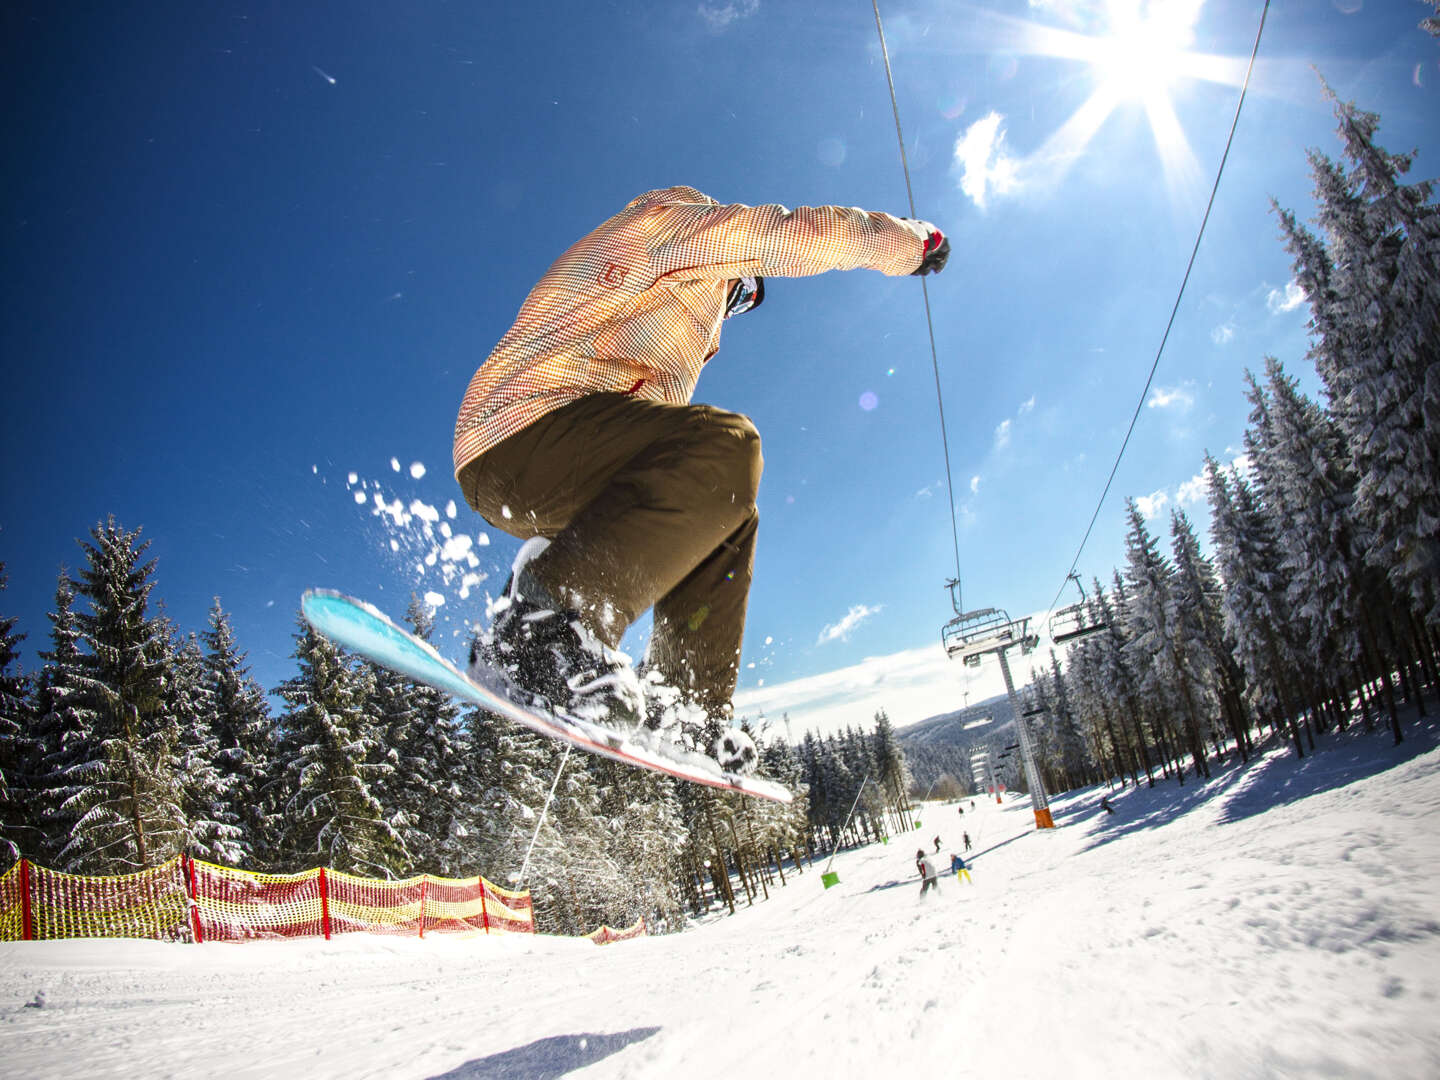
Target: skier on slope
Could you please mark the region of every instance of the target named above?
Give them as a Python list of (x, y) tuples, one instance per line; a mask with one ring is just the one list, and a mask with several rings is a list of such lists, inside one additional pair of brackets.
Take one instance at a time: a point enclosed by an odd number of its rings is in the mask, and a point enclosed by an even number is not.
[(921, 897), (923, 898), (928, 890), (933, 887), (938, 891), (938, 872), (930, 856), (922, 849), (918, 849), (916, 857), (916, 865), (922, 879)]
[[(645, 192), (563, 253), (530, 292), (514, 323), (472, 378), (455, 426), (454, 471), (467, 503), (495, 527), (521, 538), (540, 538), (497, 600), (490, 633), (472, 648), (472, 668), (483, 681), (486, 667), (502, 666), (523, 692), (567, 712), (629, 731), (640, 724), (711, 738), (728, 724), (737, 676), (757, 526), (755, 502), (762, 462), (757, 431), (745, 416), (689, 402), (704, 364), (717, 351), (722, 321), (761, 304), (766, 276), (805, 276), (833, 269), (869, 268), (891, 275), (926, 274), (944, 269), (949, 243), (934, 225), (854, 208), (723, 205), (687, 186)], [(643, 666), (645, 687), (615, 650), (626, 628), (653, 605), (654, 627)], [(733, 728), (728, 734), (740, 750), (726, 765), (753, 764), (754, 742)]]

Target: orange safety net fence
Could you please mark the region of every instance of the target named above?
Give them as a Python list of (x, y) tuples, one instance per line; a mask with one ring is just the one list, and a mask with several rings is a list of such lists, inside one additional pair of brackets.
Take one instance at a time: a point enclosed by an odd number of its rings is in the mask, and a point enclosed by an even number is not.
[(648, 935), (648, 931), (643, 918), (627, 929), (616, 930), (604, 925), (586, 936), (597, 944), (605, 944)]
[(322, 868), (291, 875), (261, 874), (178, 857), (155, 868), (131, 875), (96, 877), (61, 874), (22, 860), (0, 877), (0, 940), (39, 940), (69, 937), (133, 937), (211, 941), (310, 936), (357, 932), (420, 936), (430, 933), (535, 933), (531, 894), (506, 890), (479, 876), (455, 880), (426, 875), (395, 881), (369, 879)]

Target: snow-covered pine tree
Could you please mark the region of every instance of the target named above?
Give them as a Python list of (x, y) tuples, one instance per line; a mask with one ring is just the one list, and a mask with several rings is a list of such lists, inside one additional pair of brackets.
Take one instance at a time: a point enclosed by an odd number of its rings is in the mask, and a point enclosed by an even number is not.
[(301, 618), (295, 653), (300, 672), (277, 689), (288, 707), (280, 719), (280, 762), (287, 780), (281, 852), (286, 869), (297, 870), (320, 865), (355, 874), (388, 878), (404, 874), (408, 857), (397, 831), (384, 818), (382, 808), (371, 788), (386, 766), (374, 764), (379, 757), (376, 733), (365, 710), (372, 689), (367, 670), (351, 663), (343, 652), (315, 632)]
[(1188, 517), (1179, 509), (1172, 514), (1172, 553), (1175, 570), (1174, 585), (1177, 614), (1184, 626), (1186, 636), (1203, 655), (1195, 660), (1197, 668), (1210, 671), (1221, 709), (1242, 761), (1248, 760), (1248, 723), (1244, 703), (1244, 675), (1225, 641), (1221, 584), (1211, 560), (1203, 555), (1198, 538)]
[(74, 588), (67, 571), (62, 568), (57, 586), (54, 611), (47, 616), (51, 624), (51, 649), (40, 653), (42, 667), (36, 684), (33, 712), (33, 735), (37, 756), (35, 786), (33, 794), (43, 836), (38, 858), (47, 865), (59, 865), (59, 853), (67, 843), (76, 818), (66, 804), (78, 789), (68, 770), (78, 762), (89, 737), (87, 714), (79, 707), (80, 635), (74, 612)]
[(215, 708), (206, 677), (205, 658), (196, 635), (190, 634), (180, 641), (172, 629), (167, 667), (165, 707), (177, 725), (178, 735), (175, 751), (185, 825), (184, 849), (191, 857), (233, 866), (243, 860), (242, 832), (229, 791), (229, 777), (220, 767), (221, 751), (214, 726)]
[[(468, 831), (466, 824), (478, 794), (466, 759), (468, 755), (458, 722), (459, 710), (443, 692), (375, 666), (372, 714), (383, 734), (380, 749), (391, 768), (374, 790), (390, 823), (398, 830), (410, 854), (412, 871), (457, 876), (468, 873), (473, 856), (467, 843)], [(406, 616), (418, 637), (428, 641), (433, 631), (433, 617), (423, 602), (413, 595)]]
[(1423, 3), (1428, 3), (1435, 8), (1437, 14), (1433, 16), (1428, 16), (1423, 19), (1420, 24), (1421, 28), (1426, 30), (1433, 35), (1440, 38), (1440, 0), (1419, 0)]
[(76, 819), (58, 860), (70, 872), (107, 874), (129, 872), (156, 865), (183, 851), (185, 836), (181, 779), (175, 754), (179, 731), (174, 718), (166, 709), (167, 626), (163, 619), (147, 614), (155, 561), (141, 562), (149, 542), (140, 543), (140, 531), (128, 532), (111, 518), (91, 529), (92, 543), (80, 542), (87, 561), (73, 589), (91, 608), (75, 614), (82, 650), (74, 659), (77, 666), (75, 703), (86, 738), (65, 776), (74, 789), (64, 806)]
[(1323, 243), (1276, 205), (1298, 281), (1310, 297), (1314, 338), (1311, 356), (1327, 388), (1335, 418), (1346, 438), (1357, 474), (1356, 511), (1375, 531), (1366, 554), (1432, 626), (1440, 619), (1440, 487), (1433, 479), (1440, 474), (1440, 208), (1432, 202), (1433, 182), (1400, 183), (1413, 161), (1413, 154), (1392, 154), (1375, 144), (1379, 116), (1340, 102), (1328, 88), (1350, 170), (1314, 149), (1309, 153)]
[(1208, 453), (1206, 463), (1212, 519), (1211, 534), (1215, 547), (1218, 570), (1225, 585), (1222, 603), (1227, 640), (1243, 670), (1256, 706), (1277, 732), (1288, 724), (1299, 757), (1305, 753), (1295, 718), (1299, 711), (1289, 689), (1299, 679), (1284, 580), (1274, 523), (1263, 511), (1248, 480), (1234, 467), (1227, 475)]
[(876, 713), (872, 743), (877, 783), (884, 793), (894, 819), (893, 829), (898, 832), (909, 828), (908, 796), (911, 780), (904, 753), (895, 737), (893, 725), (883, 708)]
[[(1124, 577), (1128, 601), (1128, 626), (1132, 635), (1129, 648), (1140, 676), (1141, 693), (1162, 725), (1167, 717), (1178, 715), (1182, 718), (1183, 738), (1190, 752), (1197, 776), (1209, 778), (1208, 760), (1201, 736), (1205, 687), (1189, 663), (1193, 659), (1176, 616), (1173, 589), (1173, 567), (1159, 551), (1158, 541), (1151, 535), (1134, 499), (1128, 499), (1127, 566)], [(1179, 768), (1179, 755), (1171, 750)]]
[(281, 810), (274, 788), (266, 785), (266, 775), (275, 753), (274, 726), (261, 686), (250, 676), (245, 654), (239, 649), (228, 617), (216, 596), (209, 612), (207, 629), (200, 635), (205, 648), (204, 676), (216, 746), (216, 762), (227, 807), (226, 817), (240, 825), (241, 862), (253, 868), (266, 868), (274, 864)]
[[(33, 858), (39, 853), (42, 839), (35, 792), (40, 753), (35, 737), (35, 723), (28, 680), (19, 669), (19, 643), (25, 637), (14, 630), (19, 618), (0, 615), (0, 866), (8, 861), (5, 857), (7, 850), (13, 855), (21, 853)], [(0, 562), (0, 593), (7, 587), (4, 564)]]

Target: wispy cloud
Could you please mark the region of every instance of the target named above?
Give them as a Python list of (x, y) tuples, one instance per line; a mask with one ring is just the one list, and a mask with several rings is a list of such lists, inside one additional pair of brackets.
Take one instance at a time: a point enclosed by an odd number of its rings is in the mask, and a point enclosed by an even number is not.
[(1162, 489), (1148, 495), (1136, 497), (1135, 502), (1137, 508), (1145, 520), (1154, 520), (1169, 502), (1169, 495)]
[(981, 478), (978, 474), (971, 477), (969, 484), (969, 489), (972, 494), (977, 494), (979, 490), (981, 482)]
[(849, 634), (867, 618), (883, 609), (879, 606), (873, 607), (861, 604), (852, 606), (847, 613), (839, 622), (827, 625), (821, 632), (815, 644), (822, 645), (838, 640), (848, 640)]
[(1223, 346), (1232, 342), (1235, 336), (1235, 326), (1231, 323), (1225, 323), (1214, 328), (1211, 332), (1211, 339), (1214, 344)]
[(1012, 421), (1007, 418), (997, 425), (994, 435), (994, 449), (999, 450), (1004, 449), (1010, 442), (1012, 426)]
[(1188, 382), (1180, 386), (1167, 388), (1161, 387), (1155, 387), (1146, 405), (1151, 408), (1177, 408), (1182, 411), (1187, 410), (1193, 406), (1195, 399), (1193, 388), (1194, 384)]
[(1290, 281), (1281, 289), (1271, 289), (1267, 295), (1266, 304), (1271, 313), (1278, 314), (1293, 311), (1308, 299), (1307, 294), (1295, 281)]
[(1031, 412), (1035, 407), (1037, 396), (1033, 395), (1019, 406), (1017, 415), (1023, 416)]
[(701, 3), (696, 10), (709, 29), (716, 32), (724, 30), (738, 20), (754, 15), (759, 9), (759, 0), (733, 0), (727, 3)]
[(1007, 153), (1004, 144), (1004, 117), (993, 111), (970, 125), (956, 143), (954, 153), (954, 170), (959, 173), (961, 190), (983, 210), (990, 196), (1009, 194), (1018, 187), (1018, 161)]

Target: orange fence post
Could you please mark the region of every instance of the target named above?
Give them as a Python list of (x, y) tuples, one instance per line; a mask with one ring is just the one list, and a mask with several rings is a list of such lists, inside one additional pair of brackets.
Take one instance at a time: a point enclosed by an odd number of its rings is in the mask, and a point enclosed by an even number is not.
[(327, 880), (324, 866), (319, 871), (319, 881), (322, 915), (322, 926), (324, 938), (329, 941), (331, 936), (330, 925)]
[(34, 933), (31, 903), (30, 887), (29, 860), (21, 858), (19, 866), (19, 880), (21, 899), (22, 925), (22, 939), (27, 941), (34, 940)]
[(476, 886), (479, 892), (481, 904), (482, 924), (485, 933), (488, 935), (490, 931), (490, 927), (488, 913), (488, 908), (486, 902), (486, 893), (483, 876), (477, 875)]
[(429, 875), (427, 874), (422, 876), (419, 915), (419, 937), (423, 939), (424, 935), (424, 928), (427, 892), (429, 879)]

